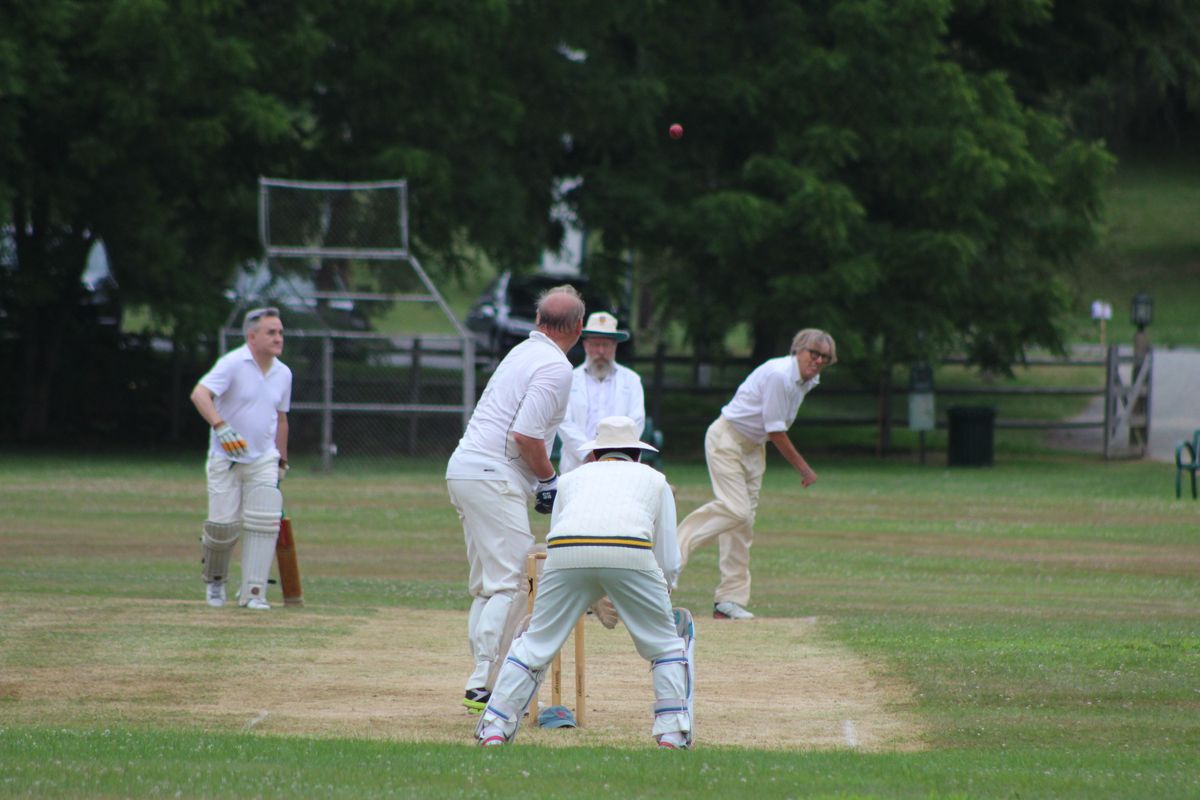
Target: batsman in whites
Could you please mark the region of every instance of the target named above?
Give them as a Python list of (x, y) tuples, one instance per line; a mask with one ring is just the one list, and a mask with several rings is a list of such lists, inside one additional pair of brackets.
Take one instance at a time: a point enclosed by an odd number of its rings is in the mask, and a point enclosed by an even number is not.
[(246, 313), (243, 324), (246, 343), (221, 357), (193, 389), (191, 399), (202, 418), (211, 426), (207, 462), (208, 518), (203, 524), (202, 545), (203, 579), (206, 585), (206, 601), (216, 608), (227, 602), (226, 586), (233, 547), (242, 539), (242, 576), (238, 605), (255, 610), (268, 610), (267, 587), (282, 515), (282, 495), (278, 488), (287, 470), (288, 413), (292, 386), (292, 372), (279, 358), (283, 349), (283, 325), (277, 308), (257, 308)]

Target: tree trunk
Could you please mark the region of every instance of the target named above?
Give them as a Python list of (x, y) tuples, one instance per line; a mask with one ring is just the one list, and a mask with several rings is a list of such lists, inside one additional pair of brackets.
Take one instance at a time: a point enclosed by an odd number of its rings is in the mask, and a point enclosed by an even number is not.
[(785, 354), (780, 349), (780, 335), (778, 326), (772, 323), (756, 319), (752, 324), (751, 332), (752, 338), (752, 351), (751, 356), (754, 364), (759, 364), (768, 359)]
[(56, 315), (49, 309), (43, 308), (30, 311), (23, 329), (23, 345), (24, 353), (21, 389), (23, 409), (18, 434), (19, 440), (28, 441), (46, 438), (50, 432), (50, 402), (52, 395), (52, 383), (60, 364), (64, 329), (71, 323), (69, 319), (53, 319)]
[(876, 448), (876, 457), (882, 457), (890, 451), (892, 443), (891, 439), (892, 427), (892, 382), (891, 378), (892, 372), (891, 367), (886, 365), (881, 371), (879, 385), (878, 430)]

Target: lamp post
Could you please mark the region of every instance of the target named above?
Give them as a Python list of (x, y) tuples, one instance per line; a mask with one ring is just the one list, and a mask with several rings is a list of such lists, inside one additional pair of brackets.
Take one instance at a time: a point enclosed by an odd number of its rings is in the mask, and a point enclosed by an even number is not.
[(1144, 332), (1145, 327), (1152, 322), (1153, 314), (1153, 299), (1145, 292), (1139, 292), (1132, 298), (1130, 311), (1131, 321), (1137, 328), (1139, 332)]
[[(1148, 337), (1145, 329), (1153, 320), (1153, 300), (1145, 291), (1135, 294), (1131, 301), (1130, 314), (1131, 321), (1136, 327), (1134, 344), (1133, 380), (1135, 384), (1143, 371), (1149, 350)], [(1149, 429), (1149, 411), (1147, 401), (1149, 390), (1149, 377), (1147, 376), (1134, 401), (1129, 428), (1130, 445), (1140, 449), (1144, 453), (1148, 445)]]

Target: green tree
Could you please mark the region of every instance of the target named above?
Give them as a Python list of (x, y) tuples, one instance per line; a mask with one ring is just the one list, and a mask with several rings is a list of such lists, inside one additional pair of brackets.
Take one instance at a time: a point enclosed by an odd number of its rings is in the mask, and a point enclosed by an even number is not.
[(1103, 136), (1116, 147), (1148, 142), (1194, 149), (1194, 135), (1200, 109), (1200, 4), (1170, 0), (1028, 0), (1021, 2), (996, 2), (992, 0), (959, 0), (949, 23), (952, 56), (971, 71), (1003, 70), (1022, 102), (1060, 114), (1077, 130), (1091, 136)]
[(448, 270), (460, 269), (466, 254), (483, 253), (502, 263), (532, 263), (541, 245), (558, 234), (549, 220), (550, 192), (561, 159), (562, 103), (555, 85), (558, 37), (535, 4), (372, 0), (349, 7), (326, 0), (262, 3), (247, 0), (49, 0), (0, 6), (0, 216), (10, 249), (0, 273), (0, 307), (20, 346), (20, 436), (33, 439), (48, 433), (55, 375), (73, 367), (74, 346), (90, 337), (75, 321), (81, 273), (90, 244), (102, 238), (116, 269), (124, 301), (150, 308), (157, 326), (185, 344), (217, 326), (228, 309), (223, 293), (235, 265), (257, 254), (257, 176), (264, 175), (312, 179), (408, 178), (417, 246)]
[[(669, 319), (682, 320), (695, 344), (711, 349), (734, 320), (752, 323), (756, 357), (777, 353), (798, 326), (830, 328), (859, 377), (887, 393), (894, 365), (960, 348), (982, 367), (1005, 370), (1030, 346), (1061, 347), (1060, 322), (1069, 302), (1063, 280), (1075, 258), (1093, 242), (1099, 211), (1099, 187), (1111, 160), (1100, 145), (1078, 141), (1057, 119), (1021, 104), (1001, 72), (965, 70), (949, 53), (947, 22), (954, 8), (948, 0), (726, 3), (709, 1), (686, 6), (643, 4), (611, 9), (587, 30), (581, 95), (596, 109), (573, 134), (576, 169), (584, 178), (576, 200), (586, 221), (603, 229), (605, 243), (636, 249)], [(672, 141), (664, 133), (674, 120), (685, 125), (684, 139)]]
[(0, 276), (5, 325), (19, 337), (21, 358), (16, 377), (22, 389), (19, 435), (32, 439), (48, 433), (50, 399), (57, 372), (87, 368), (72, 351), (88, 342), (90, 333), (76, 324), (81, 274), (91, 243), (104, 240), (127, 301), (145, 303), (184, 339), (216, 324), (220, 294), (233, 262), (255, 251), (255, 176), (259, 170), (284, 170), (303, 138), (304, 110), (296, 102), (308, 88), (304, 70), (291, 69), (313, 59), (323, 41), (300, 2), (271, 10), (271, 3), (249, 15), (241, 2), (161, 2), (157, 0), (46, 0), (36, 3), (4, 4), (0, 26), (0, 210), (13, 253)]

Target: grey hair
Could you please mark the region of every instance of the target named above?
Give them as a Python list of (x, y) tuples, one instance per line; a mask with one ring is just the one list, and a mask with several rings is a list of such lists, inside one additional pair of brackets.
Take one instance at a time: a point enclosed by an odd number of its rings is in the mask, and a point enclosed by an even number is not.
[(805, 349), (819, 345), (827, 345), (831, 358), (827, 363), (832, 364), (838, 361), (836, 344), (832, 336), (823, 330), (810, 328), (801, 330), (793, 338), (790, 353), (794, 355)]
[(248, 334), (257, 327), (260, 320), (265, 317), (280, 317), (279, 309), (275, 307), (260, 307), (248, 311), (245, 316), (243, 322), (243, 333)]
[[(582, 296), (576, 288), (567, 284), (546, 289), (538, 298), (536, 324), (547, 329), (561, 333), (574, 333), (582, 323), (585, 312), (585, 306)], [(572, 299), (574, 303), (559, 303), (554, 299), (563, 294)]]

